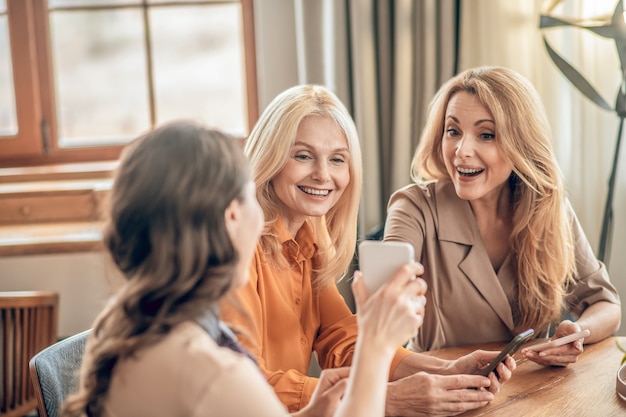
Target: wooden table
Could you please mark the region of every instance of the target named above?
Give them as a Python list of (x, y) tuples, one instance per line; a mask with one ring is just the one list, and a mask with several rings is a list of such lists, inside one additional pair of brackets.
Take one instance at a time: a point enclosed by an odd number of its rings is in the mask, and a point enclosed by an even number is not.
[[(576, 363), (564, 368), (542, 366), (527, 360), (518, 352), (513, 356), (517, 361), (517, 368), (510, 380), (504, 385), (491, 403), (484, 407), (462, 414), (462, 416), (553, 417), (603, 417), (626, 416), (626, 402), (616, 394), (616, 375), (624, 353), (616, 346), (616, 341), (626, 348), (626, 337), (612, 337), (598, 343), (585, 346), (585, 350)], [(428, 354), (447, 359), (454, 359), (477, 349), (498, 350), (505, 344), (487, 344), (443, 349), (429, 352)]]

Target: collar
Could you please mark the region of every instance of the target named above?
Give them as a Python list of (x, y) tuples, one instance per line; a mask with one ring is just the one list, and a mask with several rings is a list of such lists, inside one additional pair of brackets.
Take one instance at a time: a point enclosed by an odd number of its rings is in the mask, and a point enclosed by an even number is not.
[[(489, 260), (474, 216), (469, 202), (459, 198), (452, 182), (447, 180), (441, 180), (434, 183), (436, 200), (435, 204), (438, 220), (437, 231), (439, 240), (468, 246), (468, 250), (462, 258), (458, 259), (458, 266), (490, 304), (496, 313), (512, 331), (514, 327), (512, 308), (508, 301), (506, 292), (514, 292), (514, 280), (510, 278), (514, 272), (509, 255), (496, 275)], [(501, 285), (494, 285), (499, 281)], [(501, 274), (504, 279), (500, 279)]]
[(283, 252), (287, 258), (297, 258), (300, 256), (306, 259), (311, 259), (317, 250), (318, 246), (317, 247), (314, 231), (308, 220), (305, 221), (294, 237), (293, 238), (287, 229), (280, 215), (275, 222), (275, 230), (277, 237), (283, 248)]
[(242, 347), (233, 331), (223, 322), (218, 318), (219, 308), (210, 308), (207, 312), (196, 320), (196, 323), (202, 327), (216, 343), (218, 346), (223, 347), (247, 356), (252, 362), (258, 365), (256, 360), (246, 349)]
[(459, 198), (452, 182), (445, 180), (440, 180), (435, 183), (436, 208), (438, 221), (438, 232), (439, 240), (448, 241), (468, 245), (474, 245), (480, 241), (480, 234), (469, 202)]
[(196, 323), (205, 330), (216, 343), (218, 343), (224, 332), (230, 336), (235, 337), (231, 330), (219, 319), (219, 308), (216, 306), (207, 310), (203, 315), (196, 319)]

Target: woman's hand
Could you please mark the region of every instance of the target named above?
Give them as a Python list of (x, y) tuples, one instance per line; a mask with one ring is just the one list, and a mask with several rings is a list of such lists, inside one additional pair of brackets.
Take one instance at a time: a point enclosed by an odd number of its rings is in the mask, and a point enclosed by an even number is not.
[(398, 269), (392, 277), (373, 294), (369, 295), (360, 271), (355, 272), (352, 287), (357, 307), (358, 334), (352, 368), (353, 373), (350, 378), (345, 398), (341, 403), (337, 412), (338, 417), (349, 417), (358, 416), (363, 417), (389, 415), (385, 413), (387, 388), (389, 369), (394, 354), (401, 345), (409, 339), (422, 324), (424, 311), (426, 283), (416, 276), (423, 273), (423, 267), (417, 263), (411, 262)]
[(334, 415), (346, 388), (350, 369), (349, 367), (340, 367), (342, 368), (323, 369), (320, 375), (319, 381), (309, 403), (299, 411), (291, 415), (295, 417), (330, 417)]
[[(528, 359), (544, 366), (566, 366), (577, 361), (579, 355), (584, 352), (583, 343), (584, 339), (579, 339), (570, 343), (560, 346), (546, 349), (538, 352), (527, 348), (522, 350), (522, 354)], [(577, 324), (569, 320), (565, 320), (559, 324), (553, 337), (554, 339), (565, 336), (580, 331), (581, 327)]]
[(411, 262), (398, 269), (391, 279), (373, 294), (368, 294), (360, 271), (355, 271), (352, 287), (357, 308), (357, 317), (359, 328), (359, 335), (365, 345), (387, 351), (394, 352), (412, 336), (422, 324), (426, 301), (425, 294), (427, 287), (425, 281), (417, 276), (423, 274), (423, 268), (419, 263)]
[[(477, 350), (469, 354), (461, 357), (452, 362), (446, 373), (461, 374), (477, 374), (493, 360), (498, 356), (499, 352), (495, 351)], [(494, 394), (498, 393), (502, 384), (503, 384), (511, 378), (513, 372), (516, 368), (516, 362), (513, 357), (507, 356), (505, 360), (497, 366), (495, 370), (489, 374), (488, 378), (490, 379), (491, 383), (487, 389)]]

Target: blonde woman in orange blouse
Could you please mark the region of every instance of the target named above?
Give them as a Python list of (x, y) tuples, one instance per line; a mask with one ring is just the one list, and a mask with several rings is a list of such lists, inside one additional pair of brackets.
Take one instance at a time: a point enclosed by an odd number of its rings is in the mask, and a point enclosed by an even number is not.
[[(358, 211), (362, 182), (361, 156), (357, 133), (350, 115), (336, 96), (323, 87), (303, 85), (291, 88), (276, 97), (263, 113), (246, 142), (245, 153), (250, 161), (259, 201), (265, 216), (265, 226), (250, 269), (250, 282), (236, 293), (245, 308), (244, 313), (228, 304), (223, 305), (223, 318), (235, 327), (243, 328), (250, 337), (242, 339), (246, 347), (253, 353), (281, 401), (292, 411), (299, 410), (309, 402), (318, 380), (307, 375), (313, 352), (323, 369), (350, 365), (353, 361), (357, 336), (357, 318), (352, 314), (335, 286), (335, 281), (344, 275), (351, 262), (356, 244)], [(489, 378), (474, 374), (498, 353), (478, 351), (455, 361), (446, 361), (398, 349), (391, 365), (385, 414), (409, 416), (427, 414), (452, 415), (487, 404), (516, 366), (510, 359), (498, 369), (500, 380), (492, 373)], [(474, 391), (468, 387), (486, 388)]]

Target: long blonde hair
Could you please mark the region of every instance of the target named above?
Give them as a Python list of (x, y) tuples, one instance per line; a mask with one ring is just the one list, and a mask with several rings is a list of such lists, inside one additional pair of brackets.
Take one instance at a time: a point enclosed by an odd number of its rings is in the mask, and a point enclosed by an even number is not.
[(274, 232), (274, 225), (281, 213), (276, 194), (270, 181), (281, 171), (286, 164), (296, 139), (297, 130), (303, 120), (310, 116), (330, 116), (339, 126), (346, 136), (350, 155), (349, 162), (350, 182), (337, 204), (323, 217), (309, 219), (318, 243), (317, 264), (313, 280), (316, 285), (323, 286), (333, 283), (344, 275), (353, 257), (356, 244), (358, 209), (362, 184), (362, 166), (360, 146), (355, 126), (346, 108), (334, 94), (322, 86), (310, 85), (302, 85), (290, 88), (277, 96), (264, 111), (245, 143), (244, 151), (250, 162), (253, 178), (257, 188), (257, 197), (264, 212), (266, 223), (260, 241), (269, 262), (283, 266), (287, 263), (282, 254), (281, 246)]
[(516, 265), (520, 321), (517, 325), (518, 329), (527, 328), (543, 329), (560, 318), (567, 286), (574, 276), (576, 271), (571, 220), (568, 212), (564, 182), (552, 148), (552, 136), (543, 105), (538, 94), (530, 82), (514, 71), (498, 67), (480, 67), (468, 70), (452, 78), (442, 86), (430, 104), (428, 117), (411, 165), (411, 177), (417, 182), (434, 179), (449, 179), (442, 153), (442, 142), (445, 114), (448, 103), (453, 95), (461, 91), (471, 93), (492, 115), (495, 122), (497, 143), (503, 155), (512, 161), (514, 167), (509, 183), (512, 190), (514, 208), (513, 219), (514, 226), (510, 239)]
[(62, 416), (101, 416), (110, 384), (118, 363), (143, 348), (157, 343), (178, 323), (196, 319), (217, 307), (217, 303), (231, 287), (239, 256), (229, 236), (224, 219), (224, 211), (233, 200), (243, 201), (244, 187), (250, 180), (247, 163), (236, 140), (225, 135), (187, 122), (180, 122), (163, 126), (134, 142), (122, 157), (111, 194), (110, 208), (103, 240), (113, 262), (125, 280), (119, 291), (95, 322), (87, 360), (83, 366), (78, 394), (67, 399)]

